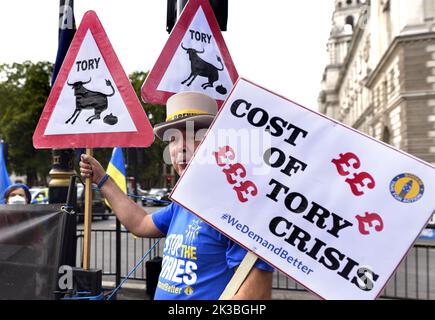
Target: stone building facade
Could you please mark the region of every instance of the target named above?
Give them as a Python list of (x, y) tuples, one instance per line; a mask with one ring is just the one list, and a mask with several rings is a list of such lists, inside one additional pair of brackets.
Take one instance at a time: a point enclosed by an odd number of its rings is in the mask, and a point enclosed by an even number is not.
[(319, 111), (350, 126), (418, 157), (435, 165), (435, 0), (336, 0), (332, 21), (333, 25), (327, 47), (329, 58), (322, 80), (322, 90), (319, 96)]

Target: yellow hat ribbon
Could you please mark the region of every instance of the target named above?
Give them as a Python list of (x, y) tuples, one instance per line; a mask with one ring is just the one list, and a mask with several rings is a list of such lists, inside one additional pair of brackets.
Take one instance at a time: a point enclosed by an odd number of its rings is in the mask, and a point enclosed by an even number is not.
[(186, 117), (187, 116), (204, 114), (208, 114), (208, 113), (202, 110), (196, 109), (182, 109), (167, 116), (166, 118), (166, 122), (180, 118)]

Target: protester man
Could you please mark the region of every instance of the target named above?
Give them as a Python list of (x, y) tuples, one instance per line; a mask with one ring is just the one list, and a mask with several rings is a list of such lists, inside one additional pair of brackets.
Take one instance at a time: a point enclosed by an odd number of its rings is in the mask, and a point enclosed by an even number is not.
[[(81, 155), (80, 170), (83, 177), (92, 178), (111, 205), (118, 218), (129, 231), (140, 237), (166, 237), (163, 255), (162, 267), (156, 292), (155, 299), (204, 299), (217, 300), (246, 254), (245, 250), (182, 207), (174, 203), (151, 215), (127, 197), (107, 175), (101, 165), (93, 157)], [(167, 117), (165, 122), (154, 126), (154, 132), (158, 139), (170, 142), (168, 148), (172, 164), (179, 175), (183, 173), (195, 150), (200, 144), (200, 139), (193, 139), (197, 134), (210, 126), (217, 112), (217, 103), (205, 94), (194, 92), (183, 92), (173, 95), (167, 102)], [(272, 267), (258, 259), (256, 263), (233, 299), (271, 299)]]

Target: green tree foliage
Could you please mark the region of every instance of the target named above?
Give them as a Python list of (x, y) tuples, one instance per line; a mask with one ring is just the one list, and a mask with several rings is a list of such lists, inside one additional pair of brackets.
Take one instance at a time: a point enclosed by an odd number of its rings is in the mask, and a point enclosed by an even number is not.
[(42, 62), (34, 63), (27, 61), (22, 63), (4, 64), (0, 65), (0, 135), (3, 140), (8, 143), (9, 148), (8, 157), (8, 167), (9, 172), (13, 171), (18, 175), (26, 175), (28, 184), (33, 186), (38, 180), (38, 175), (45, 184), (45, 178), (50, 168), (51, 162), (51, 150), (37, 150), (33, 148), (32, 137), (38, 121), (50, 91), (50, 79), (52, 68), (52, 64), (48, 62)]
[[(151, 147), (144, 149), (139, 149), (138, 153), (143, 155), (138, 157), (139, 162), (137, 170), (138, 180), (142, 182), (142, 185), (146, 185), (157, 186), (161, 181), (161, 177), (163, 162), (163, 152), (166, 146), (166, 144), (156, 138)], [(166, 108), (161, 105), (156, 105), (144, 103), (141, 98), (140, 91), (143, 84), (147, 76), (147, 72), (134, 72), (129, 76), (133, 87), (150, 121), (152, 126), (158, 123), (164, 122), (166, 117)], [(127, 173), (130, 177), (135, 175), (135, 171), (133, 166), (129, 166), (127, 169)], [(128, 154), (131, 156), (131, 152)], [(140, 163), (141, 159), (143, 163)]]

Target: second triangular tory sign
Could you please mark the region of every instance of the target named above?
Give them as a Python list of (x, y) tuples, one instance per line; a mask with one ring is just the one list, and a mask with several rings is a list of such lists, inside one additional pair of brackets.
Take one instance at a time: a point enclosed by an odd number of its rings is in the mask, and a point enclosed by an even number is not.
[(213, 11), (208, 0), (190, 0), (185, 7), (156, 63), (144, 83), (141, 94), (144, 101), (164, 105), (169, 97), (176, 93), (184, 91), (195, 91), (204, 93), (215, 99), (220, 107), (237, 80), (238, 75), (222, 35)]

